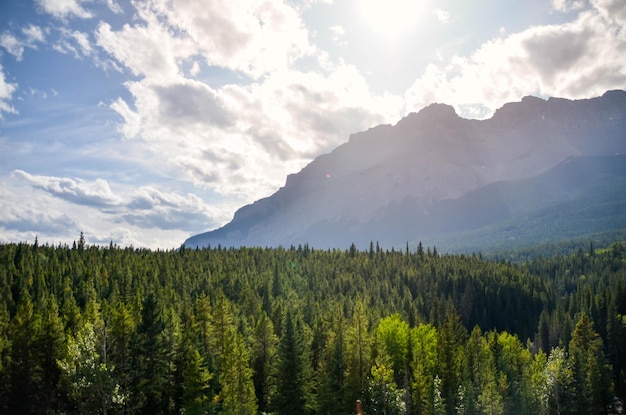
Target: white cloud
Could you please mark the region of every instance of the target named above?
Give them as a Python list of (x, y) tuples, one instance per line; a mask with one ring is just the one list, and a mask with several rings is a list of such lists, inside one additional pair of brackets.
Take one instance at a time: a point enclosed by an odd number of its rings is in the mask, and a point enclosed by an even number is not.
[[(406, 93), (407, 109), (415, 111), (432, 102), (445, 102), (456, 106), (461, 113), (472, 108), (477, 109), (482, 105), (479, 117), (487, 116), (505, 102), (518, 100), (525, 95), (559, 96), (567, 98), (581, 98), (601, 95), (606, 89), (626, 88), (626, 62), (623, 58), (623, 52), (626, 48), (626, 39), (615, 17), (608, 18), (603, 9), (581, 12), (574, 21), (561, 25), (537, 26), (505, 37), (497, 38), (485, 43), (469, 57), (455, 57), (449, 64), (440, 66), (430, 65), (423, 74)], [(626, 8), (626, 2), (621, 7), (610, 16), (617, 15)]]
[(4, 48), (8, 52), (15, 57), (17, 61), (21, 61), (24, 50), (24, 44), (13, 35), (11, 33), (5, 32), (0, 37), (0, 46)]
[(341, 46), (346, 46), (347, 42), (343, 39), (346, 34), (346, 31), (344, 27), (340, 25), (334, 25), (336, 26), (332, 26), (328, 29), (331, 31), (332, 35), (332, 41)]
[[(349, 134), (381, 122), (397, 119), (402, 103), (400, 98), (374, 96), (356, 67), (326, 61), (320, 53), (324, 73), (296, 70), (297, 59), (315, 50), (308, 43), (308, 35), (296, 11), (282, 2), (254, 1), (236, 1), (219, 5), (213, 2), (197, 3), (178, 0), (171, 2), (154, 1), (138, 8), (138, 20), (117, 30), (105, 23), (100, 24), (96, 35), (97, 43), (140, 79), (125, 83), (132, 96), (131, 100), (116, 99), (110, 106), (123, 117), (120, 129), (126, 138), (144, 141), (160, 164), (181, 172), (180, 180), (191, 180), (196, 186), (213, 190), (234, 203), (249, 202), (273, 192), (283, 183), (287, 174), (297, 171), (315, 156), (347, 140)], [(190, 75), (198, 74), (197, 59), (204, 59), (209, 68), (202, 73), (211, 72), (211, 64), (259, 78), (255, 82), (214, 87), (199, 80), (186, 79), (183, 70), (191, 64)]]
[(555, 10), (562, 12), (566, 12), (574, 10), (578, 10), (583, 9), (585, 5), (584, 1), (580, 0), (552, 0), (552, 5)]
[[(68, 53), (72, 54), (75, 58), (81, 58), (85, 56), (91, 56), (93, 52), (93, 49), (90, 43), (88, 34), (86, 33), (75, 30), (73, 31), (66, 28), (60, 28), (59, 33), (60, 35), (58, 40), (52, 45), (53, 49), (60, 53), (66, 54)], [(94, 62), (96, 65), (100, 64), (98, 56), (94, 56)]]
[(165, 82), (169, 79), (178, 75), (180, 71), (177, 62), (179, 58), (186, 58), (194, 54), (194, 47), (189, 41), (182, 38), (173, 36), (166, 27), (162, 26), (153, 15), (150, 21), (144, 25), (138, 24), (134, 26), (126, 25), (119, 31), (113, 31), (109, 23), (101, 23), (96, 32), (97, 44), (105, 50), (126, 67), (135, 75), (158, 79)]
[(200, 66), (197, 61), (194, 61), (189, 71), (190, 75), (195, 76), (197, 76), (200, 72)]
[(282, 1), (256, 0), (235, 0), (227, 2), (213, 1), (198, 2), (191, 0), (153, 0), (152, 10), (142, 9), (142, 17), (149, 20), (150, 14), (157, 13), (165, 18), (169, 25), (186, 33), (192, 41), (209, 66), (219, 66), (244, 73), (257, 79), (266, 74), (286, 67), (299, 58), (313, 52), (313, 48), (308, 41), (308, 33), (296, 9)]
[(230, 219), (235, 206), (226, 203), (208, 204), (197, 196), (189, 193), (183, 194), (161, 190), (151, 185), (141, 186), (137, 188), (116, 183), (114, 192), (108, 182), (102, 178), (91, 181), (75, 178), (34, 175), (16, 169), (9, 177), (0, 177), (0, 208), (4, 213), (0, 219), (1, 240), (33, 240), (38, 234), (41, 241), (54, 237), (66, 242), (76, 238), (80, 231), (84, 231), (94, 243), (107, 243), (112, 240), (119, 244), (152, 247), (177, 246), (192, 233), (220, 225)]
[(0, 119), (2, 119), (3, 112), (8, 113), (16, 113), (15, 108), (10, 104), (13, 94), (17, 88), (17, 84), (10, 83), (6, 81), (4, 72), (2, 67), (0, 64)]
[(440, 8), (435, 8), (437, 9), (432, 10), (432, 12), (437, 18), (440, 22), (445, 23), (449, 23), (450, 19), (450, 13), (447, 11)]
[(402, 102), (399, 98), (372, 96), (365, 81), (354, 67), (339, 66), (329, 75), (287, 70), (271, 74), (263, 82), (246, 85), (227, 85), (215, 90), (201, 82), (180, 77), (165, 84), (155, 84), (146, 79), (126, 84), (133, 96), (134, 109), (121, 99), (111, 105), (124, 119), (121, 129), (129, 139), (135, 138), (145, 141), (155, 155), (162, 158), (162, 163), (176, 168), (197, 186), (211, 189), (222, 195), (241, 202), (248, 202), (273, 192), (283, 183), (287, 174), (297, 171), (320, 152), (328, 151), (347, 139), (351, 133), (378, 123), (397, 119)]
[(26, 36), (26, 42), (31, 45), (37, 42), (44, 42), (45, 36), (43, 30), (38, 26), (30, 24), (22, 29), (22, 33)]
[(119, 198), (112, 192), (107, 181), (102, 179), (97, 179), (91, 183), (78, 178), (75, 179), (59, 177), (32, 175), (21, 170), (14, 170), (11, 176), (21, 179), (36, 188), (46, 191), (52, 195), (80, 205), (104, 207), (118, 205), (120, 202)]
[(113, 13), (118, 14), (122, 14), (123, 12), (123, 10), (119, 4), (114, 0), (107, 0), (107, 5), (108, 7)]
[(82, 4), (85, 0), (35, 0), (36, 4), (45, 12), (50, 14), (57, 18), (64, 19), (71, 17), (83, 18), (84, 19), (93, 17), (90, 12), (83, 8)]
[(44, 42), (45, 38), (43, 30), (38, 26), (30, 24), (27, 26), (23, 27), (21, 31), (23, 36), (17, 36), (9, 32), (4, 32), (0, 37), (0, 47), (2, 47), (15, 57), (18, 62), (22, 60), (25, 48), (37, 49), (37, 43)]

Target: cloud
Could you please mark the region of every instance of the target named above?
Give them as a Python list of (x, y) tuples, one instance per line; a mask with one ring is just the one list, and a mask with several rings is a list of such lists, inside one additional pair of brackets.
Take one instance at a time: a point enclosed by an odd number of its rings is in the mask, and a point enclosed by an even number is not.
[[(80, 58), (90, 56), (93, 54), (93, 49), (90, 42), (88, 33), (77, 31), (78, 30), (72, 31), (65, 28), (59, 28), (60, 35), (58, 40), (53, 45), (53, 49), (60, 53), (66, 54), (68, 53), (72, 54), (75, 58)], [(94, 56), (94, 63), (99, 64), (97, 56)]]
[(119, 4), (114, 0), (106, 0), (108, 8), (114, 13), (117, 14), (122, 14), (123, 12), (123, 10)]
[(64, 19), (75, 17), (83, 19), (91, 18), (93, 15), (82, 7), (83, 0), (35, 0), (36, 4), (45, 12), (52, 15), (57, 18)]
[(407, 109), (417, 110), (432, 102), (446, 102), (456, 106), (462, 115), (484, 117), (488, 116), (505, 102), (518, 100), (525, 95), (558, 96), (575, 99), (600, 95), (606, 90), (626, 87), (626, 62), (623, 58), (626, 42), (619, 19), (626, 9), (626, 3), (597, 3), (595, 9), (580, 12), (574, 21), (560, 25), (549, 25), (532, 27), (524, 31), (493, 39), (485, 43), (469, 57), (455, 57), (446, 65), (429, 65), (423, 74), (406, 93)]
[(334, 43), (339, 45), (342, 46), (347, 46), (347, 42), (343, 39), (346, 34), (346, 31), (344, 27), (340, 25), (336, 25), (334, 26), (328, 27), (332, 34), (332, 39)]
[(574, 10), (578, 10), (583, 9), (585, 5), (584, 1), (580, 0), (574, 0), (576, 1), (568, 0), (552, 0), (552, 5), (555, 10), (562, 12), (566, 12)]
[(56, 197), (81, 205), (100, 207), (114, 206), (119, 204), (120, 200), (111, 190), (107, 181), (102, 179), (98, 179), (90, 182), (80, 179), (32, 175), (21, 170), (15, 170), (11, 173), (13, 177), (21, 179), (34, 187), (45, 191)]
[(30, 24), (21, 29), (22, 35), (18, 37), (10, 32), (4, 32), (0, 37), (0, 47), (2, 47), (15, 57), (18, 62), (22, 60), (25, 48), (31, 48), (36, 49), (37, 45), (36, 44), (45, 41), (45, 36), (43, 30), (38, 26)]
[(134, 26), (126, 25), (119, 31), (114, 31), (108, 23), (100, 23), (96, 33), (96, 43), (135, 75), (165, 81), (179, 75), (178, 60), (182, 58), (186, 58), (194, 54), (194, 46), (187, 39), (175, 36), (159, 23), (155, 16), (150, 15), (147, 24), (138, 24)]
[[(138, 78), (125, 84), (132, 97), (113, 101), (110, 107), (121, 116), (120, 130), (126, 138), (144, 142), (161, 164), (181, 173), (180, 179), (190, 181), (201, 189), (210, 189), (234, 202), (246, 203), (273, 192), (284, 182), (286, 175), (298, 170), (319, 153), (328, 151), (347, 139), (350, 134), (380, 122), (397, 119), (403, 101), (397, 97), (374, 95), (357, 69), (349, 65), (333, 63), (308, 44), (308, 35), (296, 9), (280, 2), (252, 1), (245, 2), (235, 1), (218, 5), (213, 2), (198, 3), (179, 0), (168, 2), (155, 1), (137, 6), (137, 20), (116, 30), (104, 22), (99, 25), (96, 35), (96, 43)], [(210, 85), (210, 75), (216, 65), (228, 70), (234, 82), (216, 86)], [(298, 59), (308, 55), (312, 69), (299, 69)], [(198, 61), (204, 61), (207, 67), (200, 75)], [(185, 79), (185, 71), (200, 79)]]
[(0, 37), (0, 46), (1, 46), (16, 58), (16, 60), (21, 61), (24, 49), (24, 44), (20, 41), (13, 35), (5, 32)]
[(176, 84), (155, 86), (153, 90), (159, 103), (157, 110), (159, 111), (157, 116), (163, 117), (162, 122), (175, 126), (184, 124), (188, 127), (190, 123), (209, 124), (216, 127), (223, 128), (234, 124), (235, 115), (228, 112), (214, 90), (204, 83), (186, 79)]
[(146, 186), (137, 190), (127, 205), (127, 210), (119, 217), (126, 222), (142, 228), (155, 228), (169, 230), (180, 229), (192, 232), (216, 225), (215, 219), (209, 219), (217, 213), (215, 207), (209, 207), (198, 197), (192, 194), (181, 195), (163, 192), (153, 187)]
[(0, 221), (0, 240), (33, 240), (38, 234), (41, 240), (52, 237), (71, 242), (83, 230), (93, 242), (107, 243), (111, 240), (123, 245), (135, 245), (152, 247), (177, 246), (192, 233), (221, 225), (231, 218), (235, 206), (224, 202), (209, 204), (195, 194), (164, 191), (151, 185), (137, 187), (115, 184), (115, 193), (107, 181), (101, 178), (91, 181), (48, 176), (34, 175), (16, 169), (10, 176), (0, 177), (0, 209), (4, 212)]
[(5, 75), (2, 67), (0, 64), (0, 119), (4, 118), (3, 117), (3, 113), (17, 113), (14, 107), (10, 104), (13, 94), (17, 89), (17, 84), (6, 82)]
[(450, 19), (450, 13), (447, 11), (440, 8), (435, 8), (437, 9), (432, 10), (432, 12), (437, 18), (441, 23), (449, 23)]
[(296, 9), (283, 1), (249, 0), (235, 0), (227, 2), (213, 1), (199, 2), (191, 0), (153, 0), (151, 10), (141, 9), (143, 19), (150, 20), (150, 15), (154, 13), (164, 17), (171, 27), (187, 34), (208, 66), (218, 66), (241, 72), (256, 79), (273, 71), (285, 68), (301, 57), (313, 53), (314, 49), (308, 42), (308, 33)]
[(45, 36), (43, 30), (38, 26), (30, 24), (22, 29), (22, 33), (26, 36), (26, 42), (30, 45), (34, 44), (37, 42), (45, 42)]

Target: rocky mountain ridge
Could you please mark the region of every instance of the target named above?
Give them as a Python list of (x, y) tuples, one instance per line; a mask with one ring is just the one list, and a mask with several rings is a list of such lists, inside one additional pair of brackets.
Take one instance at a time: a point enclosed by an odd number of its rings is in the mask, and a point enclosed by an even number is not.
[[(391, 245), (400, 245), (408, 241), (436, 239), (443, 230), (423, 231), (428, 223), (429, 211), (443, 203), (460, 205), (452, 210), (463, 213), (463, 196), (494, 183), (524, 180), (543, 174), (571, 157), (603, 157), (626, 153), (626, 91), (609, 91), (600, 97), (582, 100), (526, 97), (519, 102), (505, 104), (488, 120), (470, 120), (459, 117), (452, 106), (441, 104), (433, 104), (400, 120), (396, 125), (381, 125), (351, 136), (348, 141), (329, 153), (318, 157), (298, 173), (288, 176), (285, 186), (272, 195), (239, 209), (231, 222), (219, 229), (189, 238), (184, 246), (287, 246), (307, 243), (320, 248), (333, 247), (344, 248), (347, 240), (360, 244), (380, 240), (383, 234), (385, 242)], [(411, 230), (411, 235), (401, 231), (396, 237), (388, 231), (398, 227), (393, 222), (400, 221), (404, 230)], [(394, 214), (401, 205), (410, 205), (412, 210), (400, 209), (403, 213)], [(455, 227), (445, 226), (445, 233), (455, 233)], [(460, 222), (451, 218), (450, 223)]]

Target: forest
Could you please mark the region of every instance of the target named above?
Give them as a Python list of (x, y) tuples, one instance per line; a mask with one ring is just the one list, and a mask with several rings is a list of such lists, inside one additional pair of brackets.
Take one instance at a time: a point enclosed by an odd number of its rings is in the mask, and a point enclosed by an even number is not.
[(0, 243), (0, 414), (293, 414), (346, 415), (356, 413), (355, 402), (360, 399), (365, 414), (622, 414), (626, 391), (626, 243), (617, 243), (603, 249), (582, 249), (563, 255), (535, 256), (519, 263), (483, 258), (481, 254), (461, 255), (439, 254), (435, 248), (419, 246), (385, 250), (371, 242), (369, 249), (317, 250), (307, 245), (287, 248), (214, 248), (155, 251), (125, 247), (88, 245), (82, 235), (76, 244), (52, 246), (35, 243)]

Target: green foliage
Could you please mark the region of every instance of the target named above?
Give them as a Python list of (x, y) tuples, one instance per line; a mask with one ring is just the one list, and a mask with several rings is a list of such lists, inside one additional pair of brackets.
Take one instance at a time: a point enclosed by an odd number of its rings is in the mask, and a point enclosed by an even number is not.
[(259, 413), (350, 414), (359, 398), (366, 413), (472, 414), (477, 413), (608, 413), (626, 399), (626, 247), (620, 243), (600, 250), (590, 244), (568, 255), (533, 257), (520, 264), (485, 260), (479, 255), (442, 255), (427, 247), (387, 251), (372, 243), (365, 253), (355, 248), (322, 252), (307, 246), (287, 249), (256, 248), (156, 251), (82, 245), (75, 247), (0, 243), (0, 413), (251, 414)]

